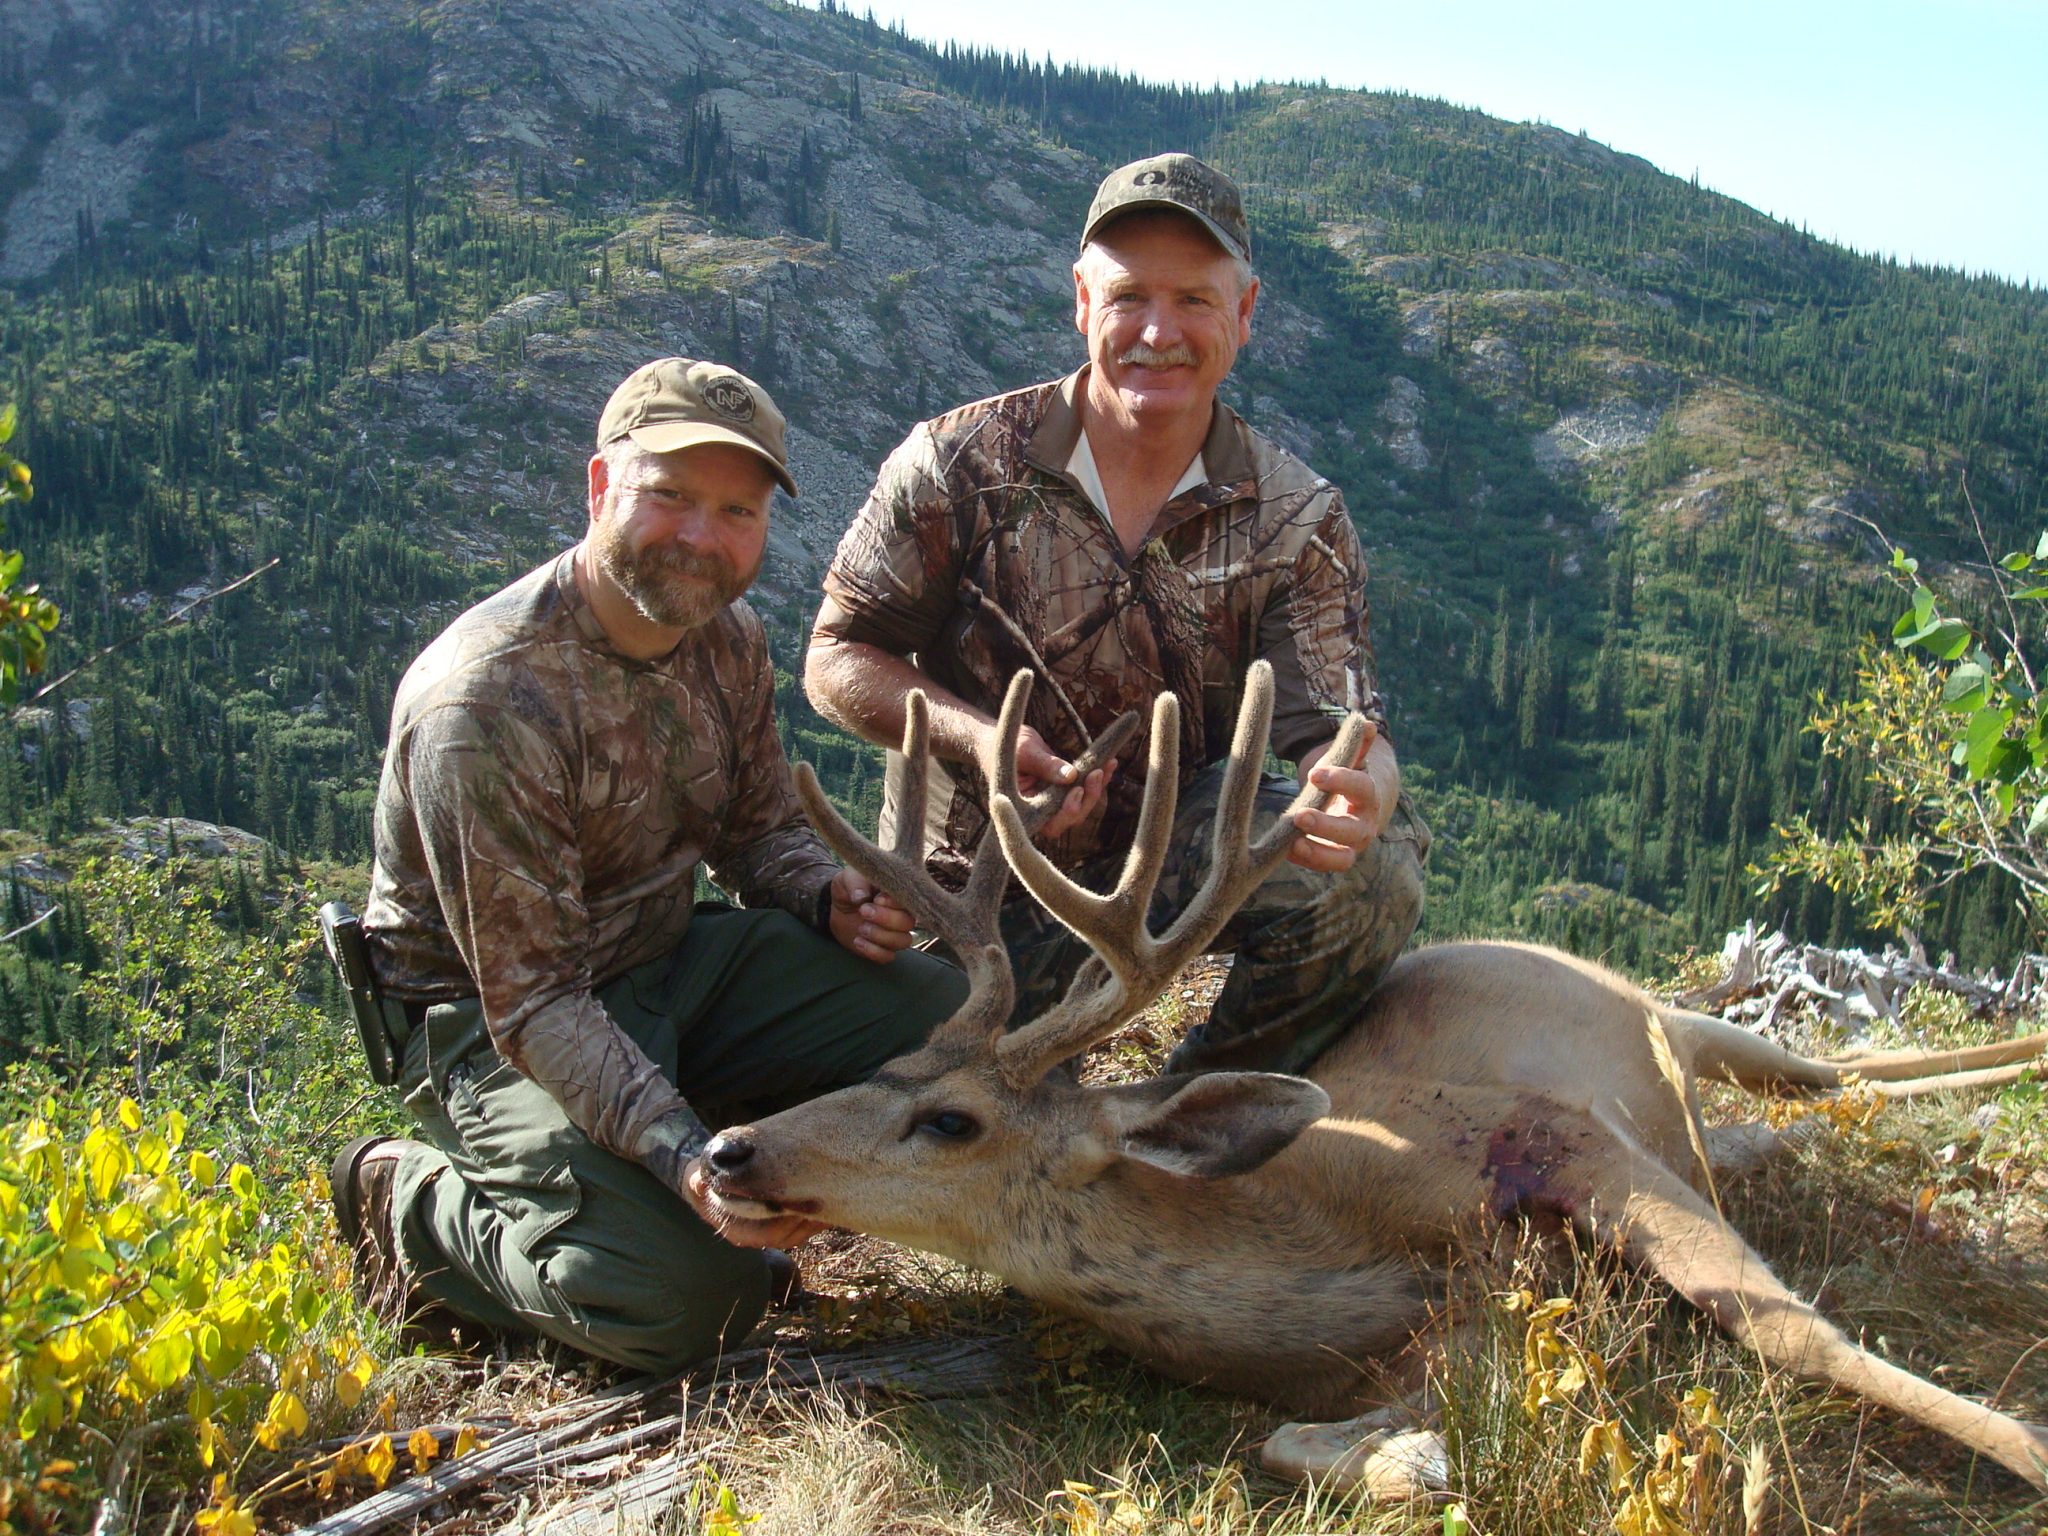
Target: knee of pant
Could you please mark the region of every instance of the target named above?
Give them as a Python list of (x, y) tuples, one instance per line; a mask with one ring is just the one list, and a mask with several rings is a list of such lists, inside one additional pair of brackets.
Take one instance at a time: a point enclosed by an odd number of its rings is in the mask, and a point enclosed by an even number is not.
[(1416, 844), (1411, 838), (1381, 837), (1365, 846), (1350, 867), (1332, 880), (1331, 898), (1364, 903), (1391, 913), (1420, 910), (1426, 880)]
[(970, 988), (965, 972), (956, 966), (915, 951), (901, 954), (885, 969), (884, 974), (903, 996), (905, 1009), (910, 1018), (927, 1027), (952, 1015), (967, 999)]
[(556, 1250), (545, 1262), (545, 1276), (572, 1320), (579, 1346), (632, 1368), (657, 1371), (680, 1369), (735, 1345), (758, 1321), (767, 1305), (767, 1267), (759, 1254), (712, 1240), (713, 1247), (663, 1253), (652, 1243), (644, 1257), (629, 1261), (617, 1254), (572, 1247)]

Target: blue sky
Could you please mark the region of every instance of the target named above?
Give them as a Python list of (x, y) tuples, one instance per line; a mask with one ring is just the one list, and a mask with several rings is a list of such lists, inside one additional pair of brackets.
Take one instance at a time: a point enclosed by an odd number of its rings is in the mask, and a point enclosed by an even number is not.
[(2048, 283), (2048, 0), (1862, 0), (1734, 0), (1720, 4), (1456, 0), (1043, 0), (997, 5), (945, 0), (876, 0), (875, 15), (929, 41), (951, 39), (1170, 80), (1202, 83), (1303, 78), (1445, 98), (1511, 120), (1543, 120), (1604, 142), (1858, 249)]

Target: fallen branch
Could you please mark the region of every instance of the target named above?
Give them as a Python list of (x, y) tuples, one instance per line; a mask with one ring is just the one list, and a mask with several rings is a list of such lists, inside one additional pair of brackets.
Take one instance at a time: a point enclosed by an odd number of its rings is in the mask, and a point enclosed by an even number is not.
[[(772, 1389), (809, 1390), (827, 1386), (943, 1399), (998, 1391), (1015, 1374), (1003, 1339), (917, 1339), (879, 1348), (810, 1357), (767, 1347), (742, 1351), (721, 1358), (706, 1381), (691, 1387), (683, 1376), (654, 1381), (643, 1377), (554, 1409), (534, 1428), (498, 1437), (488, 1448), (435, 1468), (301, 1528), (305, 1536), (369, 1536), (410, 1518), (433, 1505), (490, 1482), (530, 1481), (615, 1456), (667, 1435), (681, 1435), (692, 1421), (740, 1386), (762, 1384)], [(576, 1502), (569, 1511), (580, 1524), (566, 1528), (609, 1531), (623, 1488), (647, 1504), (669, 1496), (680, 1477), (720, 1447), (704, 1446), (685, 1455), (679, 1444), (671, 1461)], [(592, 1432), (679, 1393), (676, 1410), (600, 1435)], [(561, 1530), (556, 1511), (505, 1528)]]
[(270, 560), (223, 587), (202, 594), (171, 613), (162, 620), (105, 647), (39, 689), (25, 702), (31, 704), (39, 702), (81, 673), (135, 642), (174, 627), (195, 609), (246, 585), (279, 564), (283, 556), (273, 556)]
[(351, 1507), (300, 1528), (305, 1536), (361, 1536), (382, 1530), (439, 1501), (505, 1475), (535, 1475), (548, 1469), (547, 1454), (650, 1402), (672, 1384), (663, 1382), (629, 1396), (616, 1397), (581, 1417), (552, 1430), (502, 1437), (488, 1448), (392, 1486)]
[(494, 1529), (493, 1536), (526, 1536), (543, 1529), (551, 1536), (612, 1536), (617, 1531), (650, 1526), (674, 1504), (680, 1485), (715, 1453), (718, 1447), (709, 1447), (686, 1455), (679, 1450), (604, 1489), (534, 1514), (526, 1514)]
[(5, 942), (19, 937), (31, 931), (57, 914), (59, 907), (54, 904), (33, 920), (4, 934), (0, 934), (0, 942)]
[(121, 1536), (133, 1530), (134, 1513), (129, 1505), (128, 1486), (134, 1461), (148, 1441), (166, 1429), (189, 1422), (186, 1415), (179, 1414), (131, 1428), (119, 1441), (110, 1460), (105, 1481), (106, 1492), (99, 1502), (89, 1536)]

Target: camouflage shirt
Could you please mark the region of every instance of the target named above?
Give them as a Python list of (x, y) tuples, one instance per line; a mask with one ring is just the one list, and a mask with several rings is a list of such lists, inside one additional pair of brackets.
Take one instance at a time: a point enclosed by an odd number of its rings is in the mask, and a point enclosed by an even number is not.
[(375, 814), (376, 862), (365, 924), (379, 983), (389, 998), (417, 1003), (478, 995), (493, 1042), (506, 1060), (550, 1090), (594, 1143), (672, 1176), (679, 1142), (699, 1130), (682, 1097), (593, 997), (593, 989), (674, 949), (690, 923), (699, 864), (746, 906), (778, 905), (811, 922), (837, 865), (803, 819), (773, 721), (773, 676), (761, 620), (737, 601), (665, 657), (643, 663), (613, 649), (577, 584), (571, 550), (463, 614), (416, 659), (398, 689)]
[[(1201, 456), (1209, 478), (1169, 499), (1134, 558), (1067, 469), (1082, 428), (1076, 402), (1086, 369), (1066, 378), (966, 406), (918, 426), (885, 463), (867, 501), (842, 539), (826, 579), (818, 632), (908, 656), (938, 684), (994, 714), (1015, 671), (1030, 666), (1039, 676), (1028, 719), (1055, 751), (1070, 759), (1125, 709), (1148, 711), (1156, 693), (1170, 688), (1182, 702), (1182, 782), (1227, 753), (1244, 676), (1256, 658), (1273, 663), (1277, 685), (1272, 747), (1290, 761), (1332, 738), (1348, 707), (1373, 698), (1362, 551), (1338, 490), (1218, 403)], [(1097, 813), (1047, 849), (1067, 869), (1131, 842), (1144, 783), (1145, 753), (1132, 749)], [(975, 847), (987, 824), (985, 789), (975, 768), (949, 763), (950, 804), (937, 781), (929, 838), (938, 865)]]

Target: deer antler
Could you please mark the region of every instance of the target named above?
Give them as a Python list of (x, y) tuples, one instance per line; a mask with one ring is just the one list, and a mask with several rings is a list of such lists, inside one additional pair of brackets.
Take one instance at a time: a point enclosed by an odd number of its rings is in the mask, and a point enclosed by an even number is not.
[[(1163, 989), (1191, 957), (1203, 952), (1242, 902), (1278, 865), (1299, 835), (1294, 813), (1324, 806), (1328, 794), (1305, 786), (1287, 812), (1253, 844), (1248, 833), (1273, 711), (1272, 667), (1260, 660), (1249, 669), (1215, 821), (1211, 868), (1201, 887), (1166, 931), (1155, 937), (1147, 926), (1147, 912), (1168, 851), (1178, 790), (1179, 705), (1170, 693), (1155, 701), (1145, 793), (1134, 843), (1116, 888), (1106, 895), (1090, 892), (1057, 869), (1031, 841), (1029, 823), (1013, 798), (1014, 772), (998, 783), (991, 805), (994, 828), (1013, 870), (1045, 908), (1095, 950), (1054, 1009), (997, 1042), (997, 1057), (1006, 1078), (1020, 1089), (1037, 1080), (1046, 1070), (1114, 1031)], [(1327, 759), (1348, 765), (1358, 754), (1366, 723), (1356, 712), (1345, 721)]]
[[(907, 696), (898, 811), (892, 847), (885, 849), (859, 834), (826, 798), (809, 763), (795, 765), (795, 785), (813, 826), (840, 860), (897, 898), (949, 945), (970, 979), (969, 998), (941, 1029), (989, 1033), (1005, 1028), (1015, 1003), (1014, 979), (998, 923), (1010, 869), (998, 838), (985, 835), (964, 888), (957, 894), (940, 885), (923, 865), (923, 842), (930, 767), (929, 710), (925, 693), (915, 689)], [(1033, 683), (1029, 671), (1012, 678), (994, 734), (985, 739), (983, 769), (988, 781), (1029, 835), (1051, 817), (1073, 784), (1050, 784), (1028, 798), (1019, 792), (1015, 770), (1016, 749)], [(1136, 732), (1141, 718), (1130, 710), (1105, 729), (1075, 763), (1077, 783), (1119, 753)]]

